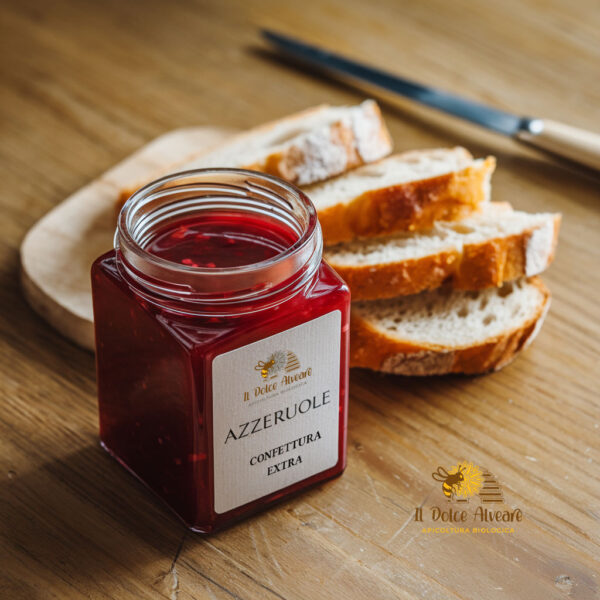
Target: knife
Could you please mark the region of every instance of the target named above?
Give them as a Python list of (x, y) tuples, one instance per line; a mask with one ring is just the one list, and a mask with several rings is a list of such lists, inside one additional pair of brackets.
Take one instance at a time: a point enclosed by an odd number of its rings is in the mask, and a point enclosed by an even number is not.
[(396, 93), (429, 106), (530, 144), (542, 149), (600, 171), (600, 134), (595, 133), (552, 120), (543, 118), (518, 116), (448, 92), (421, 84), (306, 43), (294, 38), (269, 30), (262, 30), (262, 34), (266, 40), (289, 56), (309, 65), (328, 72), (371, 84), (388, 91)]

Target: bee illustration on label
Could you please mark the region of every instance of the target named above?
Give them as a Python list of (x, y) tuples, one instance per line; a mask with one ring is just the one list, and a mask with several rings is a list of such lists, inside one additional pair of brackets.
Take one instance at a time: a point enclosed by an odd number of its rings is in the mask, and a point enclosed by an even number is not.
[(432, 477), (435, 481), (442, 482), (442, 491), (445, 497), (450, 501), (453, 495), (456, 496), (460, 489), (464, 480), (463, 472), (464, 468), (463, 466), (459, 467), (456, 473), (449, 474), (447, 470), (440, 466), (439, 466), (436, 472), (432, 473)]
[(275, 359), (272, 357), (265, 362), (260, 360), (255, 367), (255, 371), (256, 370), (260, 371), (262, 379), (266, 379), (269, 375), (269, 372), (272, 371), (275, 364)]
[(260, 371), (261, 379), (267, 379), (274, 378), (280, 372), (285, 369), (286, 372), (298, 369), (300, 365), (296, 356), (293, 352), (280, 350), (272, 353), (266, 361), (259, 361), (254, 368), (256, 371)]

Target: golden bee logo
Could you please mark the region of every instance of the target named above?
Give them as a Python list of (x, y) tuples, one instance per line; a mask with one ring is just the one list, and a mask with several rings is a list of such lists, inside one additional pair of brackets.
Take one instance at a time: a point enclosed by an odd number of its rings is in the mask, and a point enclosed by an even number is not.
[[(503, 504), (504, 500), (500, 484), (489, 470), (467, 461), (463, 461), (449, 468), (438, 466), (436, 471), (431, 474), (432, 478), (441, 485), (441, 491), (447, 502), (445, 507), (437, 505), (431, 506), (431, 523), (442, 527), (423, 528), (422, 532), (449, 533), (514, 533), (513, 527), (504, 527), (504, 524), (523, 521), (523, 514), (520, 508), (507, 509), (487, 507), (487, 504)], [(415, 507), (414, 521), (424, 523), (424, 506)], [(479, 505), (470, 509), (463, 505), (476, 496), (479, 498)], [(491, 527), (477, 527), (480, 523)]]
[(441, 483), (442, 492), (448, 501), (468, 502), (471, 497), (478, 495), (481, 503), (503, 503), (502, 491), (495, 477), (486, 469), (482, 469), (471, 462), (464, 461), (448, 469), (439, 466), (436, 472), (432, 473), (432, 478)]
[(265, 361), (259, 360), (255, 366), (255, 370), (260, 372), (260, 376), (264, 380), (275, 378), (282, 371), (289, 373), (300, 368), (300, 363), (297, 357), (293, 352), (279, 350), (272, 353)]
[[(487, 507), (486, 504), (504, 504), (502, 489), (495, 477), (489, 470), (468, 461), (463, 461), (451, 467), (438, 466), (436, 471), (431, 474), (432, 478), (441, 485), (441, 491), (448, 503), (467, 503), (477, 495), (480, 504), (470, 510), (467, 506), (446, 505), (445, 507), (436, 504), (431, 507), (431, 522), (442, 527), (423, 528), (422, 532), (449, 533), (514, 533), (513, 527), (504, 527), (505, 524), (522, 521), (523, 515), (520, 508), (507, 509)], [(415, 507), (414, 521), (424, 523), (424, 506)], [(491, 527), (477, 527), (480, 523)]]

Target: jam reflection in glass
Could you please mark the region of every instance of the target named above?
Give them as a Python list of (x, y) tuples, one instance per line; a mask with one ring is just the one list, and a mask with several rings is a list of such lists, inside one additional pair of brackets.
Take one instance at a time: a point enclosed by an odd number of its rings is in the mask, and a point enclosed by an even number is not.
[[(170, 176), (141, 189), (129, 199), (119, 218), (115, 249), (97, 259), (92, 268), (101, 441), (104, 448), (164, 500), (193, 530), (209, 533), (343, 471), (346, 460), (348, 318), (349, 294), (347, 287), (321, 258), (322, 239), (314, 208), (303, 193), (275, 178), (247, 171), (214, 169)], [(229, 371), (230, 359), (249, 369)], [(254, 343), (273, 339), (268, 352)], [(333, 339), (319, 340), (319, 332), (333, 332)], [(227, 437), (213, 428), (223, 421)], [(321, 460), (327, 451), (332, 460)], [(239, 500), (225, 497), (229, 492)]]

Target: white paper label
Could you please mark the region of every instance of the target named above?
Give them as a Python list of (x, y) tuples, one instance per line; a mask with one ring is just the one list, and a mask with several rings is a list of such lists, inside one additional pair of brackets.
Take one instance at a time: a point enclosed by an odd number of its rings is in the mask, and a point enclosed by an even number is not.
[(213, 361), (213, 428), (214, 508), (217, 513), (223, 513), (262, 497), (335, 466), (338, 461), (341, 312), (334, 311), (309, 322), (218, 356)]

